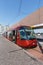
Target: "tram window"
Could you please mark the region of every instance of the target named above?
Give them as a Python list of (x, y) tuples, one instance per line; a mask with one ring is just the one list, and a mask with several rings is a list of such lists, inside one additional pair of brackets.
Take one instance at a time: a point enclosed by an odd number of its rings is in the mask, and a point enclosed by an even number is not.
[(26, 34), (29, 40), (37, 38), (35, 36), (35, 34), (33, 30), (26, 30)]
[(15, 35), (15, 30), (13, 30), (13, 35)]
[(9, 33), (9, 38), (12, 38), (12, 33)]
[(19, 30), (20, 34), (21, 41), (22, 39), (26, 39), (27, 38), (24, 30)]
[(12, 31), (13, 36), (13, 40), (15, 43), (15, 30)]

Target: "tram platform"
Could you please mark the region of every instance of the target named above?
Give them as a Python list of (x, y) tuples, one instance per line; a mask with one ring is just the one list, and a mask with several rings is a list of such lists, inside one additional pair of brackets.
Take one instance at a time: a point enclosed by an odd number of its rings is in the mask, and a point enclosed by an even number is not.
[(40, 48), (39, 44), (36, 48), (27, 49), (27, 53), (28, 51), (31, 55), (40, 60), (43, 61), (43, 42), (39, 42), (41, 46)]
[(1, 35), (0, 36), (0, 65), (43, 65), (43, 62), (39, 61), (33, 57), (28, 54), (27, 51), (26, 51), (20, 47), (15, 44), (16, 43), (11, 42), (5, 38)]

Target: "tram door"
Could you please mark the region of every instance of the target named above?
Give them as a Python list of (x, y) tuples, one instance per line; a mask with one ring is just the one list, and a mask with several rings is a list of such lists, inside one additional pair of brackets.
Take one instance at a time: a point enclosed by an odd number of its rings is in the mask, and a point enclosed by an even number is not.
[(17, 31), (16, 42), (18, 45), (21, 45), (20, 33)]
[(15, 42), (16, 38), (16, 31), (14, 30), (12, 31), (13, 35), (13, 42)]

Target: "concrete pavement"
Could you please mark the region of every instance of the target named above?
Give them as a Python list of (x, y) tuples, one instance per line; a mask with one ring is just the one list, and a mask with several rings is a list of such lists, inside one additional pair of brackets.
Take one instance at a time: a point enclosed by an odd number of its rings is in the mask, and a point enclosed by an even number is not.
[(32, 58), (26, 53), (25, 52), (22, 48), (11, 42), (2, 36), (0, 36), (0, 65), (43, 65), (43, 63), (40, 62)]

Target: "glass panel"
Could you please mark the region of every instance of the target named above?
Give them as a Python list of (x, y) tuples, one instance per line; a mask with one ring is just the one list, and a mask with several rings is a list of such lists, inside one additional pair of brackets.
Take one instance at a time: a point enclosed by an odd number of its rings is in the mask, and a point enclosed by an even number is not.
[(23, 39), (27, 39), (26, 34), (24, 30), (19, 30), (20, 34), (20, 38)]
[(26, 30), (26, 33), (28, 40), (35, 39), (36, 39), (35, 34), (33, 30)]

